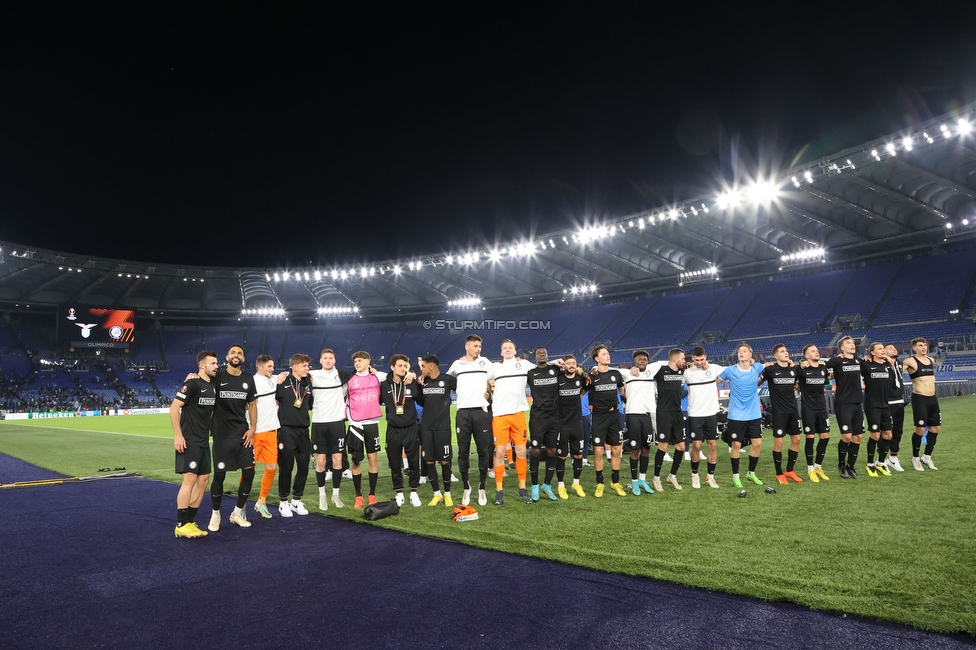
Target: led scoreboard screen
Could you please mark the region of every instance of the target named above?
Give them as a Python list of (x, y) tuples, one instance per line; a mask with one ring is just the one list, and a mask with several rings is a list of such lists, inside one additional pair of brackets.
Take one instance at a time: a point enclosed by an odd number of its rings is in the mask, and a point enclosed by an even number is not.
[(66, 306), (61, 309), (58, 326), (61, 343), (75, 350), (94, 349), (128, 349), (134, 344), (135, 314), (133, 310), (113, 309), (77, 306)]

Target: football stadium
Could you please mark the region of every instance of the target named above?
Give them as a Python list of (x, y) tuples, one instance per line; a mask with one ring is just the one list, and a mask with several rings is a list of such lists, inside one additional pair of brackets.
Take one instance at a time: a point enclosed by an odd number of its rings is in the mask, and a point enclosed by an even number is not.
[[(198, 643), (207, 647), (588, 648), (959, 648), (976, 646), (976, 476), (969, 467), (976, 422), (976, 103), (956, 102), (935, 117), (859, 125), (875, 137), (797, 158), (780, 168), (726, 156), (740, 165), (691, 198), (648, 199), (640, 211), (591, 210), (559, 227), (527, 228), (520, 237), (471, 237), (425, 228), (423, 251), (380, 259), (337, 246), (326, 263), (309, 262), (232, 220), (199, 227), (176, 213), (171, 224), (133, 218), (132, 237), (154, 242), (146, 254), (113, 256), (72, 247), (0, 236), (0, 501), (7, 516), (0, 536), (9, 561), (1, 583), (0, 648), (165, 647)], [(208, 263), (202, 241), (233, 248), (244, 240), (259, 253), (236, 256), (242, 264)], [(380, 241), (387, 224), (344, 216)], [(279, 228), (312, 238), (288, 216), (267, 215)], [(201, 264), (187, 264), (176, 249), (199, 246)]]
[[(973, 239), (976, 190), (967, 186), (976, 152), (969, 134), (972, 106), (753, 185), (622, 218), (485, 249), (471, 248), (361, 267), (299, 268), (186, 267), (82, 256), (3, 242), (0, 291), (7, 315), (0, 332), (5, 418), (0, 429), (5, 504), (20, 530), (47, 530), (54, 537), (4, 534), (26, 560), (5, 583), (22, 597), (8, 603), (24, 628), (6, 632), (33, 641), (27, 608), (56, 606), (72, 627), (58, 632), (67, 644), (91, 611), (83, 592), (105, 603), (98, 625), (122, 630), (132, 615), (119, 604), (187, 588), (182, 576), (161, 576), (159, 564), (189, 549), (202, 555), (193, 573), (212, 576), (222, 555), (252, 556), (251, 544), (326, 563), (335, 538), (352, 548), (376, 543), (394, 553), (405, 543), (410, 550), (377, 566), (398, 573), (392, 592), (430, 581), (432, 599), (484, 585), (449, 582), (442, 559), (467, 570), (469, 547), (539, 560), (530, 564), (489, 554), (470, 558), (493, 581), (500, 574), (526, 586), (527, 598), (565, 598), (560, 617), (583, 605), (570, 592), (554, 595), (551, 589), (606, 578), (626, 604), (633, 589), (636, 610), (650, 617), (681, 615), (655, 602), (679, 585), (693, 587), (697, 605), (729, 607), (719, 594), (739, 595), (730, 617), (797, 616), (796, 603), (823, 619), (796, 623), (806, 634), (848, 616), (880, 638), (922, 631), (975, 633), (972, 537), (973, 479), (967, 467), (976, 384), (976, 250)], [(444, 507), (404, 507), (398, 515), (364, 525), (348, 479), (340, 487), (345, 507), (319, 511), (313, 470), (304, 497), (311, 522), (257, 517), (249, 498), (250, 529), (225, 524), (206, 541), (173, 540), (170, 520), (176, 480), (168, 409), (203, 350), (215, 350), (221, 365), (229, 348), (242, 345), (248, 374), (261, 353), (286, 370), (291, 356), (333, 349), (337, 367), (352, 368), (352, 352), (366, 350), (377, 370), (390, 372), (390, 357), (437, 355), (445, 372), (473, 334), (482, 337), (484, 356), (497, 362), (502, 339), (514, 340), (520, 358), (531, 359), (539, 345), (554, 359), (570, 354), (589, 371), (593, 345), (607, 346), (613, 367), (630, 368), (635, 350), (646, 349), (650, 362), (667, 360), (670, 349), (703, 346), (712, 364), (731, 366), (739, 343), (748, 342), (760, 363), (782, 342), (797, 365), (809, 343), (832, 357), (842, 337), (852, 337), (861, 356), (876, 342), (894, 345), (902, 359), (912, 356), (912, 339), (928, 339), (947, 434), (937, 449), (938, 470), (913, 471), (903, 442), (904, 473), (845, 481), (834, 470), (834, 438), (824, 461), (830, 481), (776, 484), (769, 452), (760, 455), (757, 472), (770, 491), (748, 483), (744, 499), (732, 485), (728, 452), (720, 442), (716, 473), (719, 488), (593, 497), (593, 468), (585, 466), (581, 482), (587, 497), (478, 506), (478, 520), (458, 523)], [(337, 580), (384, 580), (323, 563), (321, 576), (295, 575), (326, 600)], [(90, 538), (89, 527), (136, 513), (144, 529)], [(255, 561), (254, 589), (276, 587), (277, 564)], [(378, 498), (393, 499), (389, 458), (380, 450)], [(37, 571), (51, 572), (43, 591), (25, 595)], [(792, 627), (780, 642), (803, 644)], [(426, 505), (434, 491), (423, 484), (417, 490)], [(677, 476), (688, 487), (688, 462)], [(371, 543), (367, 528), (385, 531)], [(244, 587), (253, 578), (232, 574)], [(137, 645), (151, 642), (132, 630)], [(384, 598), (370, 585), (368, 598)]]

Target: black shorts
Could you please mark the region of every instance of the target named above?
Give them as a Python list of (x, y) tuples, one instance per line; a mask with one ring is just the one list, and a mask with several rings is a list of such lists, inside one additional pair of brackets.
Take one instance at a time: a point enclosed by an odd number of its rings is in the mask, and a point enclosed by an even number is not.
[(453, 455), (451, 442), (452, 436), (450, 430), (446, 429), (440, 430), (428, 430), (421, 428), (420, 432), (422, 457), (425, 462), (431, 462), (450, 461)]
[(822, 433), (829, 433), (830, 427), (829, 414), (825, 411), (817, 411), (803, 410), (802, 417), (803, 430), (805, 434), (810, 435)]
[(685, 423), (684, 416), (681, 411), (665, 412), (657, 411), (657, 431), (655, 437), (657, 443), (662, 444), (675, 445), (683, 442), (685, 435), (684, 427)]
[(934, 396), (924, 396), (913, 393), (911, 399), (914, 426), (917, 428), (941, 426), (941, 414), (938, 399)]
[(842, 434), (848, 434), (859, 435), (864, 433), (863, 410), (861, 404), (855, 404), (835, 403), (835, 414), (839, 429)]
[(702, 441), (717, 440), (717, 414), (712, 416), (694, 417), (696, 416), (689, 417), (689, 422), (691, 430), (690, 436), (692, 441)]
[(649, 449), (654, 443), (654, 430), (650, 414), (644, 413), (625, 414), (627, 441), (626, 446), (628, 450), (633, 451), (640, 449)]
[(621, 428), (619, 414), (616, 410), (605, 413), (595, 414), (592, 415), (591, 433), (591, 439), (593, 447), (617, 446), (621, 445)]
[(748, 440), (756, 439), (762, 437), (762, 430), (761, 419), (756, 419), (747, 421), (735, 420), (729, 419), (727, 427), (727, 432), (729, 440), (729, 444), (736, 441), (742, 445)]
[(583, 447), (583, 424), (582, 419), (578, 419), (575, 423), (562, 423), (560, 426), (560, 433), (559, 444), (557, 447), (557, 456), (564, 457), (571, 455), (577, 456), (582, 455)]
[(556, 419), (542, 415), (531, 416), (528, 425), (530, 437), (530, 446), (534, 449), (544, 448), (551, 449), (555, 449), (559, 446), (560, 432), (558, 422)]
[(892, 422), (889, 407), (870, 407), (864, 409), (868, 424), (868, 428), (869, 432), (892, 431)]
[(312, 423), (311, 428), (311, 436), (313, 453), (320, 454), (330, 454), (345, 453), (346, 437), (345, 423), (341, 421), (317, 423)]
[(352, 456), (352, 463), (358, 465), (369, 454), (377, 453), (381, 450), (378, 423), (372, 423), (359, 426), (349, 424), (346, 445)]
[(213, 437), (213, 462), (215, 470), (225, 472), (254, 467), (255, 463), (253, 447), (246, 447), (243, 443), (243, 438), (235, 436), (221, 436)]
[(211, 454), (209, 446), (205, 442), (202, 444), (187, 444), (184, 452), (176, 452), (175, 467), (175, 472), (178, 474), (190, 473), (200, 475), (209, 475), (211, 471)]
[(774, 409), (771, 418), (774, 438), (782, 438), (787, 435), (794, 436), (800, 434), (799, 423), (799, 414), (794, 411), (785, 411), (782, 413)]

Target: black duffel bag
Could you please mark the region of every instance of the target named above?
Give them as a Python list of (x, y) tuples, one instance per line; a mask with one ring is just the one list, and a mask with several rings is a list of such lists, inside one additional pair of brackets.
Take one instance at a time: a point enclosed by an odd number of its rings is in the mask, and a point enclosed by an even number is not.
[(398, 515), (400, 508), (395, 501), (388, 501), (386, 502), (379, 502), (375, 504), (366, 506), (364, 510), (364, 518), (369, 521), (376, 521), (392, 515)]

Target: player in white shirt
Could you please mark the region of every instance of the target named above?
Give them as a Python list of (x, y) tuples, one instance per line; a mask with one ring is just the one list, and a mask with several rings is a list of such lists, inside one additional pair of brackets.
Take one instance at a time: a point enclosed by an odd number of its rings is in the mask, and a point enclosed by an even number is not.
[(688, 413), (692, 446), (691, 454), (692, 476), (692, 488), (700, 488), (700, 481), (698, 471), (700, 465), (702, 441), (707, 443), (707, 470), (706, 483), (713, 488), (719, 488), (714, 477), (717, 460), (717, 415), (719, 411), (718, 394), (716, 380), (725, 368), (708, 362), (705, 350), (701, 347), (696, 347), (691, 351), (692, 365), (686, 368), (683, 376), (688, 392)]
[(642, 490), (649, 495), (654, 493), (646, 478), (649, 461), (649, 450), (654, 444), (654, 432), (653, 417), (656, 411), (656, 388), (654, 376), (667, 361), (660, 361), (649, 365), (649, 353), (644, 350), (636, 350), (633, 354), (633, 365), (630, 372), (623, 375), (626, 392), (625, 416), (627, 439), (624, 444), (630, 452), (631, 492), (638, 497)]
[(494, 504), (499, 506), (503, 505), (504, 494), (503, 489), (505, 462), (505, 451), (510, 443), (514, 445), (516, 460), (516, 471), (518, 479), (518, 494), (525, 503), (532, 503), (532, 499), (526, 487), (527, 470), (526, 449), (526, 420), (525, 413), (529, 407), (526, 397), (527, 371), (533, 365), (527, 361), (516, 358), (516, 346), (510, 339), (504, 339), (501, 344), (502, 362), (492, 364), (487, 384), (488, 392), (492, 394), (492, 429), (494, 444), (494, 466), (496, 489)]
[(491, 368), (491, 361), (481, 355), (482, 339), (477, 335), (468, 335), (465, 340), (465, 355), (453, 363), (446, 373), (457, 378), (456, 429), (458, 445), (458, 466), (463, 484), (462, 505), (469, 506), (472, 489), (469, 480), (470, 449), (473, 438), (478, 456), (479, 481), (478, 500), (479, 505), (487, 505), (486, 481), (492, 454), (491, 417), (486, 388)]
[(321, 351), (320, 358), (321, 369), (309, 371), (313, 394), (311, 438), (315, 462), (316, 480), (319, 492), (319, 508), (323, 511), (328, 510), (328, 501), (326, 492), (327, 468), (329, 457), (331, 455), (332, 502), (335, 507), (340, 508), (344, 506), (339, 496), (343, 465), (346, 455), (346, 385), (353, 373), (335, 367), (336, 359), (333, 349), (326, 348)]
[(257, 414), (257, 422), (253, 439), (255, 461), (264, 465), (259, 496), (253, 509), (263, 518), (271, 518), (271, 514), (266, 505), (266, 499), (273, 485), (277, 467), (277, 430), (280, 426), (277, 413), (277, 405), (275, 394), (278, 381), (273, 377), (274, 365), (273, 357), (263, 354), (256, 358), (256, 373), (253, 378), (256, 396)]

